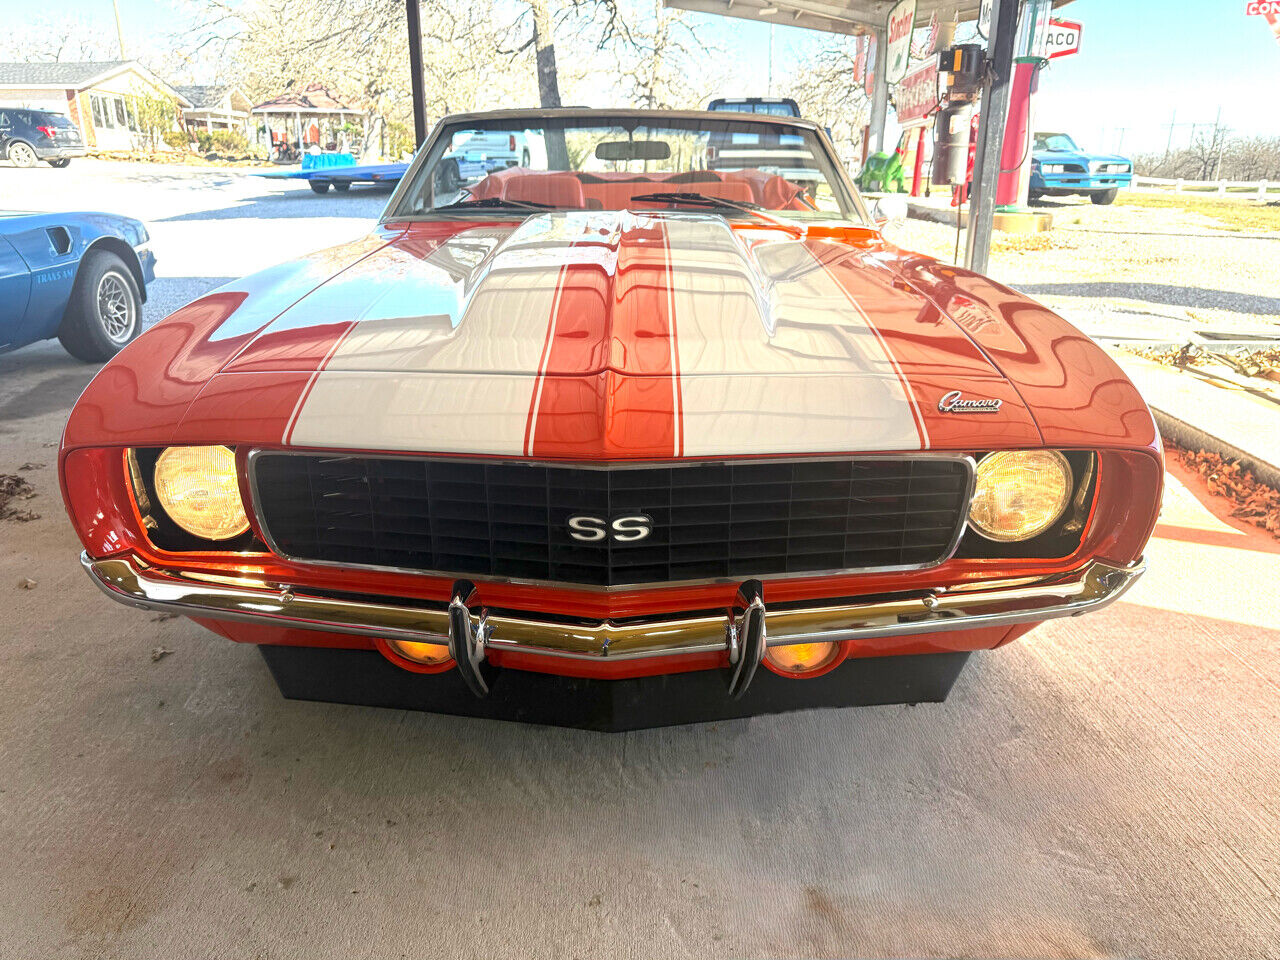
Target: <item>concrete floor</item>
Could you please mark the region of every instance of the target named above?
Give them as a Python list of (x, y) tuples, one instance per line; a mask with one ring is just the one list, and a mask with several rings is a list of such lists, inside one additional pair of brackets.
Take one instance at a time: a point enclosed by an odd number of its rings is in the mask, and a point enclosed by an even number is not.
[[(1090, 618), (1050, 623), (1001, 652), (974, 656), (947, 704), (834, 711), (613, 735), (281, 700), (256, 652), (212, 636), (189, 622), (124, 609), (103, 598), (77, 567), (78, 544), (62, 513), (53, 466), (66, 408), (93, 373), (47, 344), (0, 357), (0, 474), (29, 463), (38, 521), (0, 525), (0, 958), (211, 957), (1280, 957), (1280, 633), (1274, 613), (1280, 542), (1226, 518), (1195, 477), (1173, 472), (1147, 575), (1120, 603)], [(304, 215), (374, 198), (327, 198), (229, 177), (160, 195), (214, 211), (207, 219), (154, 223), (162, 273), (156, 298), (243, 269), (242, 260), (345, 230), (355, 235), (367, 219)], [(111, 164), (79, 174), (113, 181), (113, 209), (157, 197)], [(242, 205), (275, 214), (228, 231)]]

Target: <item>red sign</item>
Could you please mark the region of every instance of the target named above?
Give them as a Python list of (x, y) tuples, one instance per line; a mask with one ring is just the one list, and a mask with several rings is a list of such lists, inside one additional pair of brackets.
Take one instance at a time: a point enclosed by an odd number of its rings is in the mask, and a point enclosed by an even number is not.
[(1248, 0), (1246, 7), (1246, 15), (1280, 15), (1280, 0)]
[(863, 85), (867, 66), (867, 37), (863, 35), (857, 38), (857, 50), (854, 65), (854, 80), (855, 86)]
[(867, 60), (864, 86), (867, 93), (870, 97), (874, 95), (875, 72), (875, 65), (877, 54), (877, 41), (875, 36), (871, 34), (868, 38)]
[(905, 76), (897, 88), (895, 100), (897, 109), (897, 118), (900, 125), (907, 126), (923, 122), (939, 106), (938, 91), (938, 76), (937, 61), (936, 57)]
[(1078, 53), (1080, 48), (1082, 29), (1082, 25), (1076, 22), (1051, 18), (1048, 27), (1045, 37), (1045, 44), (1046, 56), (1050, 59)]

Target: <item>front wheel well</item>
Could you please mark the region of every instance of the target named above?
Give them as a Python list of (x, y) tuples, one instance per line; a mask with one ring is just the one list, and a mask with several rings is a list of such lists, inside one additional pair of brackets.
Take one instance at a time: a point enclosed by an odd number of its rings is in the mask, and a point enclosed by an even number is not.
[[(104, 250), (115, 254), (127, 265), (131, 272), (136, 284), (141, 302), (145, 303), (147, 299), (147, 291), (140, 262), (136, 252), (128, 243), (116, 237), (107, 236), (96, 239), (92, 242), (81, 257), (81, 261), (92, 252), (96, 250)], [(77, 275), (80, 270), (77, 265)]]

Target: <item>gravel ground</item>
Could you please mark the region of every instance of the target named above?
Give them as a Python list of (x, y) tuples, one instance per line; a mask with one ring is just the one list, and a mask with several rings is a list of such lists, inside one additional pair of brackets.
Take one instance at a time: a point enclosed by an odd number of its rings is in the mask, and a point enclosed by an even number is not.
[[(1054, 213), (1054, 231), (1039, 235), (996, 234), (989, 274), (1042, 301), (1094, 336), (1137, 336), (1185, 340), (1193, 331), (1216, 329), (1280, 337), (1280, 290), (1276, 285), (1280, 232), (1226, 230), (1209, 217), (1177, 210), (1125, 207), (1122, 196), (1114, 206), (1102, 207), (1070, 198), (1043, 202), (1040, 207)], [(955, 247), (955, 228), (941, 224), (912, 220), (890, 228), (890, 238), (901, 246), (951, 261)]]
[[(1280, 547), (1264, 532), (1225, 518), (1196, 477), (1174, 466), (1146, 577), (1119, 603), (1089, 618), (1048, 623), (1007, 649), (973, 658), (947, 704), (821, 712), (613, 735), (281, 700), (254, 649), (220, 640), (186, 620), (128, 610), (104, 599), (77, 567), (78, 543), (62, 513), (53, 465), (65, 411), (94, 371), (46, 343), (0, 357), (0, 471), (30, 478), (38, 520), (0, 523), (0, 958), (398, 957), (1045, 957), (1280, 958), (1280, 638), (1270, 585), (1280, 580)], [(151, 317), (224, 277), (363, 231), (378, 211), (380, 197), (329, 197), (233, 175), (74, 163), (68, 171), (12, 171), (30, 206), (104, 206), (148, 217), (161, 261)], [(1224, 270), (1237, 294), (1258, 293)]]

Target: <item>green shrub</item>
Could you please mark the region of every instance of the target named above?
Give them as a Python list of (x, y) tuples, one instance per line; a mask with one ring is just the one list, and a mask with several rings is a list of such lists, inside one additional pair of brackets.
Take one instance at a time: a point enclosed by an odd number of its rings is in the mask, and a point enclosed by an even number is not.
[(186, 150), (191, 140), (190, 136), (187, 131), (175, 131), (166, 131), (162, 136), (163, 141), (171, 148), (177, 150)]
[(244, 155), (248, 149), (248, 140), (242, 132), (235, 130), (217, 130), (212, 133), (211, 138), (212, 148), (221, 154), (234, 155)]
[(415, 150), (415, 133), (409, 125), (395, 121), (387, 121), (386, 126), (387, 148), (388, 155), (393, 158), (399, 159), (405, 156), (412, 156)]
[(207, 131), (196, 131), (196, 140), (199, 152), (203, 154), (213, 151), (213, 135)]

